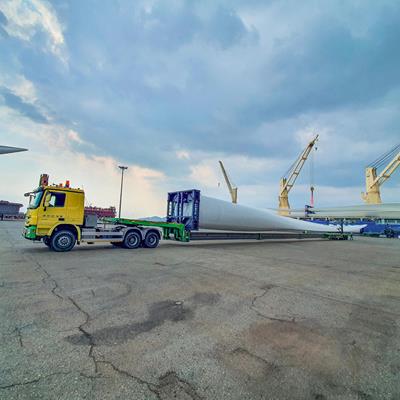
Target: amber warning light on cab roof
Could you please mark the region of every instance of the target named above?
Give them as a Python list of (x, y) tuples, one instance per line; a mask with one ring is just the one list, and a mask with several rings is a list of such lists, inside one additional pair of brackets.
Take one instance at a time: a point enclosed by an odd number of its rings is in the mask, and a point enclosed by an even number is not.
[(49, 180), (49, 175), (47, 174), (41, 174), (40, 177), (39, 183), (39, 187), (43, 187), (48, 186)]
[[(49, 186), (49, 175), (47, 174), (41, 174), (40, 177), (39, 183), (39, 187), (44, 187)], [(70, 188), (70, 180), (66, 180), (65, 185), (64, 185), (61, 183), (54, 186), (61, 187)]]

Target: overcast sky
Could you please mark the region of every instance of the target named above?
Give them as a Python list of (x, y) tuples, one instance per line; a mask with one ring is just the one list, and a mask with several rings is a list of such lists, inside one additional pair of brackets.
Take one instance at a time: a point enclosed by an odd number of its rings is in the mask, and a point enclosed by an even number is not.
[[(0, 199), (25, 202), (22, 194), (36, 186), (40, 173), (48, 172), (53, 183), (71, 179), (73, 185), (85, 188), (88, 204), (103, 206), (118, 205), (119, 187), (118, 163), (128, 166), (123, 214), (127, 216), (164, 215), (167, 191), (198, 188), (205, 194), (225, 199), (230, 199), (216, 161), (222, 159), (239, 191), (239, 203), (261, 207), (276, 207), (280, 178), (313, 135), (320, 134), (318, 146), (289, 198), (293, 207), (302, 207), (309, 202), (310, 177), (314, 175), (316, 204), (320, 206), (361, 204), (360, 192), (364, 189), (364, 166), (400, 142), (400, 1), (337, 0), (333, 1), (181, 0), (89, 1), (1, 0), (0, 7), (0, 145), (28, 147), (30, 152), (0, 156)], [(382, 189), (383, 201), (399, 201), (400, 174), (398, 170)]]

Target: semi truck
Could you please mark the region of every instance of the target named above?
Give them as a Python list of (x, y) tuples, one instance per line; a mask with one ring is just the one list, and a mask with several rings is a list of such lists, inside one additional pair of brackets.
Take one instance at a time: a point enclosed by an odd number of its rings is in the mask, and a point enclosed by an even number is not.
[(99, 219), (96, 215), (85, 213), (85, 194), (83, 189), (70, 187), (69, 180), (65, 184), (49, 185), (48, 180), (48, 175), (42, 174), (37, 188), (31, 192), (24, 194), (30, 197), (30, 201), (26, 215), (23, 233), (23, 237), (29, 240), (42, 242), (52, 250), (58, 252), (64, 252), (72, 250), (76, 244), (86, 243), (107, 242), (115, 246), (130, 249), (135, 249), (139, 247), (150, 248), (157, 247), (161, 239), (188, 242), (192, 240), (273, 239), (298, 239), (326, 237), (330, 239), (347, 239), (350, 235), (342, 233), (328, 234), (324, 233), (286, 232), (237, 232), (215, 231), (199, 231), (200, 223), (200, 191), (195, 189), (168, 193), (166, 221), (152, 221), (122, 218), (107, 218)]
[(96, 242), (108, 242), (115, 246), (133, 249), (140, 247), (153, 248), (157, 247), (161, 238), (173, 238), (180, 241), (189, 241), (189, 233), (183, 223), (165, 222), (158, 222), (120, 218), (106, 218), (99, 220), (97, 216), (90, 213), (85, 213), (85, 194), (83, 189), (70, 187), (69, 180), (65, 184), (53, 185), (48, 185), (48, 175), (42, 173), (38, 188), (25, 194), (30, 200), (26, 215), (23, 236), (27, 239), (35, 241), (41, 241), (52, 250), (58, 252), (70, 251), (77, 244), (85, 243), (92, 244)]

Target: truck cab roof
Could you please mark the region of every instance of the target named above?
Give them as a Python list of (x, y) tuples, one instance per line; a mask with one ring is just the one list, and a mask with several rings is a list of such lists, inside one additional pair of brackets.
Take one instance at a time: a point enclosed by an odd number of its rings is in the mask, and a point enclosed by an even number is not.
[(79, 188), (72, 188), (63, 186), (53, 185), (48, 185), (50, 186), (39, 187), (38, 190), (55, 190), (67, 192), (82, 193), (84, 193), (84, 190)]

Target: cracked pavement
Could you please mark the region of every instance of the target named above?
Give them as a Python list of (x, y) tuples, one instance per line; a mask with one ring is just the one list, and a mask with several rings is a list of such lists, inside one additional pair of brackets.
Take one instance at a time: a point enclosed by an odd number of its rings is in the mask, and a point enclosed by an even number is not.
[(2, 344), (0, 352), (0, 399), (241, 399), (400, 399), (400, 240), (360, 238), (347, 242), (307, 241), (164, 243), (157, 249), (124, 250), (106, 245), (79, 246), (68, 254), (52, 253), (44, 245), (27, 241), (21, 237), (22, 223), (6, 221), (0, 223), (0, 331)]

